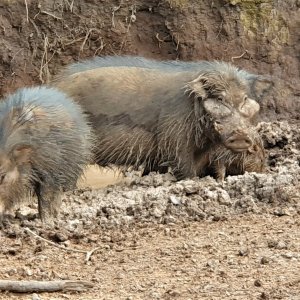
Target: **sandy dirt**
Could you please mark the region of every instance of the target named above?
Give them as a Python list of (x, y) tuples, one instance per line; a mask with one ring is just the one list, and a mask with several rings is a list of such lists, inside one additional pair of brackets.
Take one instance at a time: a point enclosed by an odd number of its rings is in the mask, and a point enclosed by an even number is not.
[(91, 166), (88, 166), (83, 178), (78, 182), (78, 187), (81, 188), (90, 188), (97, 189), (105, 187), (109, 185), (116, 184), (120, 182), (122, 182), (123, 178), (122, 174), (116, 170), (106, 169), (101, 169), (97, 166)]
[[(59, 293), (39, 295), (40, 299), (295, 299), (299, 299), (300, 282), (299, 275), (300, 265), (299, 258), (300, 236), (299, 231), (300, 217), (263, 215), (237, 216), (228, 221), (214, 222), (194, 222), (165, 225), (150, 224), (100, 232), (85, 231), (84, 241), (80, 237), (67, 244), (72, 247), (89, 250), (95, 247), (100, 247), (87, 265), (84, 261), (84, 254), (70, 253), (48, 246), (28, 236), (6, 238), (7, 251), (1, 253), (1, 277), (10, 278), (49, 280), (50, 279), (74, 279), (91, 281), (94, 285), (93, 290), (81, 294)], [(0, 299), (33, 299), (31, 295), (1, 294)]]

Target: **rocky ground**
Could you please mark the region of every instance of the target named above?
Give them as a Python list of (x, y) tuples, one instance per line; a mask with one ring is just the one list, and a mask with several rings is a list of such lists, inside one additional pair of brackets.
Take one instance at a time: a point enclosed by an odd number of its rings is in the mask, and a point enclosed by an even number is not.
[[(142, 178), (135, 173), (129, 173), (117, 184), (98, 189), (87, 187), (65, 194), (62, 210), (54, 229), (44, 227), (36, 217), (36, 204), (22, 207), (13, 218), (7, 219), (1, 232), (0, 277), (4, 279), (37, 280), (55, 280), (59, 279), (86, 280), (94, 284), (93, 288), (81, 294), (65, 292), (18, 295), (14, 294), (0, 294), (0, 299), (205, 299), (299, 299), (300, 279), (299, 275), (300, 265), (299, 249), (300, 245), (299, 227), (300, 223), (300, 170), (299, 131), (297, 125), (286, 122), (259, 123), (259, 130), (264, 140), (268, 156), (268, 172), (264, 174), (248, 173), (238, 176), (229, 176), (223, 184), (210, 177), (175, 182), (172, 175), (151, 174)], [(85, 254), (65, 250), (68, 248), (87, 251), (95, 250), (87, 262)], [(62, 247), (56, 247), (34, 236), (32, 232)]]

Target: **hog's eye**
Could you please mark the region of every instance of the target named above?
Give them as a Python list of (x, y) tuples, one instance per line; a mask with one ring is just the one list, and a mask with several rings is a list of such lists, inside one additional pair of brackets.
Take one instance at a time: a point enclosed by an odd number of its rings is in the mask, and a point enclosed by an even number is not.
[(218, 101), (223, 102), (224, 102), (225, 99), (224, 96), (218, 96), (217, 99)]

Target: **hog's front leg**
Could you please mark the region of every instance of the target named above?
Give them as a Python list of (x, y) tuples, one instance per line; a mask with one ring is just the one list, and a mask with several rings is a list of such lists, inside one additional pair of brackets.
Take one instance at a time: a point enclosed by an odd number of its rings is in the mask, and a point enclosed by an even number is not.
[(58, 215), (61, 204), (61, 191), (59, 191), (55, 188), (47, 186), (48, 185), (38, 184), (36, 188), (36, 193), (38, 200), (38, 209), (40, 218), (42, 222), (53, 226), (54, 220)]
[(225, 164), (221, 161), (217, 161), (214, 163), (214, 167), (216, 176), (216, 180), (219, 182), (223, 182), (225, 180), (226, 172), (226, 168)]

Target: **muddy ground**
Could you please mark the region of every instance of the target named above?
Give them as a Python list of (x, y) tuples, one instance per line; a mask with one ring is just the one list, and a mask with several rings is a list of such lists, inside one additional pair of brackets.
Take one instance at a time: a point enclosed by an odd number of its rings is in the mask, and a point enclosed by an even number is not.
[[(0, 97), (20, 87), (46, 83), (65, 65), (83, 58), (99, 55), (137, 54), (152, 58), (189, 60), (204, 59), (218, 59), (228, 61), (255, 73), (272, 75), (275, 83), (274, 89), (260, 100), (262, 108), (260, 130), (268, 155), (268, 171), (264, 174), (251, 173), (227, 178), (222, 185), (210, 177), (176, 182), (172, 176), (154, 174), (141, 178), (135, 173), (127, 173), (123, 178), (113, 171), (90, 168), (85, 179), (80, 182), (78, 190), (66, 193), (60, 216), (54, 229), (43, 227), (36, 217), (37, 207), (35, 199), (12, 214), (0, 232), (0, 279), (39, 280), (69, 279), (74, 280), (86, 280), (93, 283), (93, 288), (83, 293), (62, 292), (18, 295), (10, 293), (0, 293), (0, 299), (300, 299), (300, 216), (300, 126), (299, 122), (300, 94), (300, 42), (299, 0), (246, 0), (211, 0), (113, 1), (85, 0), (81, 1), (59, 0), (2, 0), (0, 6)], [(28, 233), (25, 228), (62, 247), (89, 251), (96, 248), (89, 261), (85, 262), (85, 254), (57, 248)]]
[[(299, 299), (300, 281), (300, 235), (299, 231), (300, 219), (300, 155), (298, 126), (283, 122), (259, 123), (260, 132), (264, 140), (268, 155), (268, 171), (263, 174), (251, 173), (227, 177), (225, 182), (219, 183), (210, 177), (176, 182), (170, 174), (161, 175), (153, 173), (142, 178), (136, 173), (128, 173), (123, 177), (114, 177), (112, 171), (101, 175), (119, 183), (98, 189), (94, 187), (96, 181), (80, 181), (81, 188), (65, 194), (61, 213), (54, 229), (42, 226), (37, 216), (37, 206), (35, 202), (19, 209), (14, 217), (7, 219), (1, 232), (0, 261), (0, 278), (26, 280), (84, 280), (92, 283), (94, 288), (81, 294), (65, 292), (18, 295), (14, 294), (0, 294), (0, 299)], [(87, 263), (85, 254), (67, 251), (67, 248), (89, 251), (96, 249)], [(28, 228), (33, 232), (63, 248), (58, 248), (43, 241), (28, 232)], [(100, 176), (98, 184), (104, 183)], [(96, 174), (93, 168), (90, 174)]]

